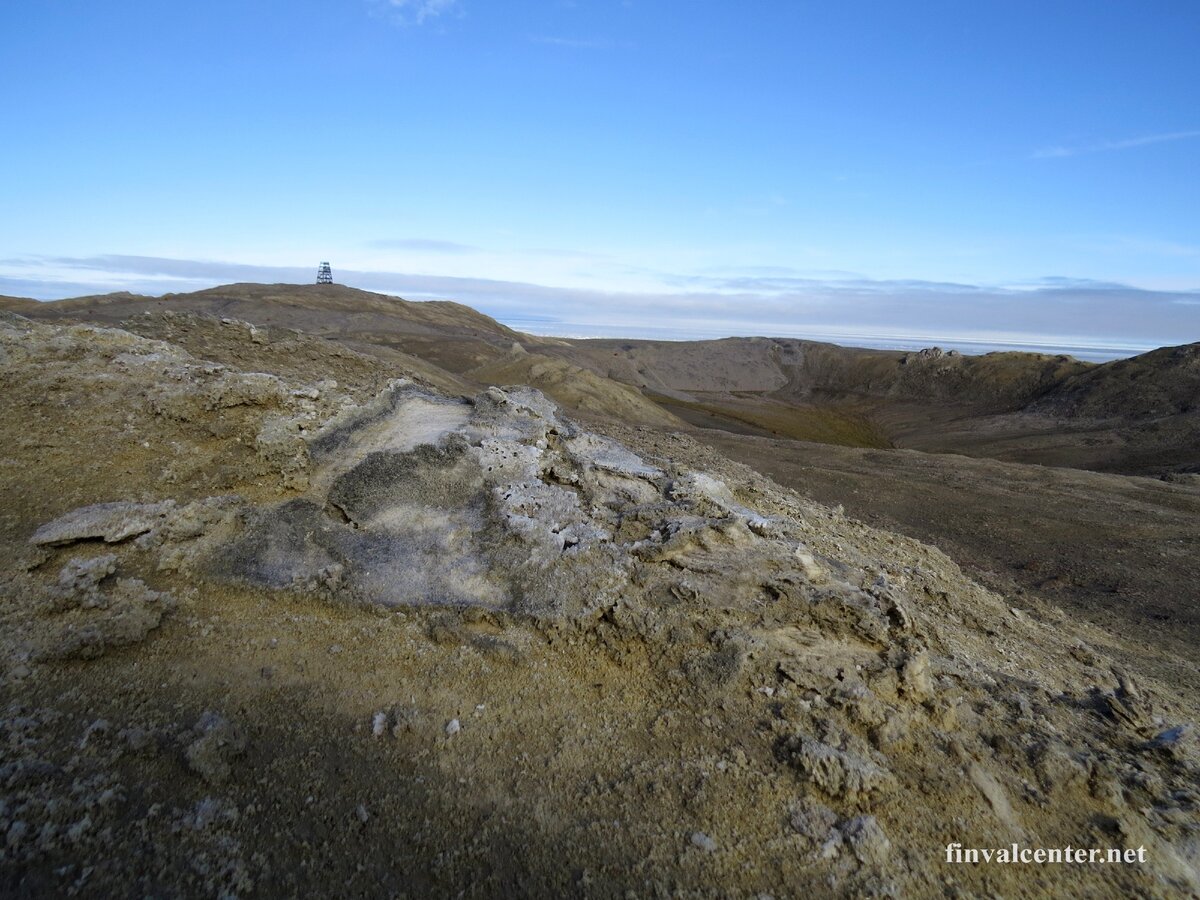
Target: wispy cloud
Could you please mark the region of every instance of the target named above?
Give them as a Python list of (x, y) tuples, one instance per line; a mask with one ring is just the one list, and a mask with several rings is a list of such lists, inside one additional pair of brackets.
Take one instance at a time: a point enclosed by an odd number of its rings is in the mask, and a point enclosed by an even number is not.
[(1200, 129), (1192, 130), (1144, 135), (1126, 139), (1069, 146), (1065, 145), (1056, 145), (1040, 149), (1031, 154), (1030, 159), (1044, 159), (1063, 158), (1094, 153), (1125, 150), (1162, 143), (1200, 138)]
[(577, 38), (547, 35), (530, 35), (529, 40), (534, 43), (552, 46), (574, 49), (606, 50), (615, 49), (629, 49), (633, 45), (627, 41), (618, 41), (602, 38)]
[(377, 249), (407, 250), (448, 254), (463, 254), (479, 252), (480, 248), (474, 246), (443, 240), (420, 238), (399, 238), (397, 239), (381, 239), (369, 241), (368, 246)]
[(392, 19), (400, 24), (422, 25), (429, 21), (447, 14), (462, 13), (458, 0), (371, 0), (372, 4), (379, 10), (389, 15)]

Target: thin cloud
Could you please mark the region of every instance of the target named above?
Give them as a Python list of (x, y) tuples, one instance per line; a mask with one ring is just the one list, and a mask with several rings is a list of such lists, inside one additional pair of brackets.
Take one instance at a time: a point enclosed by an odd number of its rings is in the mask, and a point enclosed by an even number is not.
[(458, 0), (371, 0), (374, 6), (400, 24), (407, 25), (422, 25), (429, 21), (451, 13), (461, 13)]
[(594, 261), (609, 260), (613, 258), (607, 254), (579, 250), (556, 248), (527, 248), (519, 251), (524, 254), (561, 259)]
[(400, 238), (398, 239), (381, 239), (369, 241), (368, 246), (377, 249), (387, 249), (408, 250), (449, 254), (463, 254), (479, 252), (479, 247), (443, 240), (420, 238)]
[(612, 49), (628, 49), (633, 45), (628, 42), (624, 41), (616, 41), (600, 38), (589, 39), (585, 38), (574, 38), (546, 35), (530, 35), (529, 40), (534, 43), (573, 49), (607, 50)]
[(1115, 141), (1102, 142), (1085, 145), (1067, 146), (1059, 145), (1041, 149), (1031, 154), (1031, 159), (1046, 159), (1063, 158), (1102, 152), (1117, 151), (1170, 142), (1200, 138), (1200, 129), (1175, 132), (1151, 134)]

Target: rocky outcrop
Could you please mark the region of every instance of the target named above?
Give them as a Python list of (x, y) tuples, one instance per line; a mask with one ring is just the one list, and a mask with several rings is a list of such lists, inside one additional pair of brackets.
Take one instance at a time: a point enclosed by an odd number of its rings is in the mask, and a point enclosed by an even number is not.
[[(634, 834), (663, 880), (732, 893), (805, 886), (868, 896), (942, 891), (941, 846), (960, 837), (1000, 847), (1020, 838), (1145, 844), (1154, 863), (1139, 872), (1050, 873), (1055, 886), (1164, 895), (1196, 890), (1197, 754), (1192, 732), (1161, 699), (1059, 623), (1046, 624), (969, 579), (939, 550), (853, 521), (727, 462), (684, 467), (673, 450), (686, 438), (660, 435), (642, 452), (579, 427), (537, 390), (512, 385), (454, 398), (401, 378), (364, 397), (201, 361), (171, 346), (118, 331), (7, 324), (0, 328), (7, 377), (72, 374), (108, 397), (150, 399), (96, 430), (93, 442), (153, 428), (190, 448), (204, 467), (125, 490), (31, 520), (2, 583), (0, 650), (6, 684), (25, 690), (45, 674), (78, 678), (85, 705), (89, 671), (103, 670), (175, 719), (161, 741), (129, 728), (129, 755), (174, 746), (159, 770), (218, 796), (189, 796), (162, 827), (137, 803), (103, 814), (108, 844), (79, 824), (78, 847), (112, 859), (112, 838), (188, 847), (191, 833), (236, 828), (235, 790), (288, 794), (294, 816), (329, 791), (341, 811), (321, 816), (310, 846), (352, 848), (373, 824), (417, 801), (433, 773), (450, 774), (436, 804), (477, 803), (487, 818), (498, 810), (545, 809), (541, 834), (565, 832), (575, 854), (623, 874), (630, 866), (596, 862), (595, 848)], [(23, 816), (40, 820), (76, 745), (54, 755), (14, 743), (16, 799), (0, 808), (22, 867), (37, 860)], [(337, 792), (356, 773), (322, 761), (331, 746), (362, 738), (356, 753), (398, 753), (362, 766), (388, 802)], [(274, 766), (267, 734), (282, 729), (306, 743), (303, 787)], [(200, 672), (178, 672), (173, 655), (198, 652), (216, 629), (222, 652), (205, 692)], [(465, 659), (491, 698), (435, 708), (427, 699), (465, 690), (455, 674)], [(241, 638), (258, 617), (288, 624), (298, 649)], [(975, 894), (1012, 886), (971, 872), (956, 876)], [(259, 702), (288, 707), (287, 722), (255, 720)], [(235, 652), (273, 654), (271, 663), (233, 669)], [(504, 866), (507, 836), (489, 830), (489, 858)], [(635, 761), (626, 773), (599, 776), (609, 754)], [(542, 769), (531, 799), (509, 785)], [(229, 842), (228, 859), (244, 892), (242, 852)], [(353, 828), (351, 846), (331, 835), (335, 818)], [(487, 720), (497, 698), (508, 700), (504, 723)], [(87, 732), (88, 745), (105, 742), (108, 726)], [(207, 475), (215, 460), (228, 470), (219, 481)], [(430, 828), (425, 806), (414, 829)], [(265, 874), (266, 858), (246, 862)]]

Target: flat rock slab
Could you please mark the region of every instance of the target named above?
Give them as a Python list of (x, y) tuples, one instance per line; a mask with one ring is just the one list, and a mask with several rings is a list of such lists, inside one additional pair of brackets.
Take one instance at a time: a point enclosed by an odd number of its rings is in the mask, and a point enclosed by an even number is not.
[(174, 501), (168, 500), (157, 503), (145, 504), (123, 501), (96, 504), (76, 509), (40, 527), (29, 540), (36, 545), (65, 545), (88, 539), (101, 539), (108, 543), (116, 543), (145, 533), (157, 526), (175, 505)]

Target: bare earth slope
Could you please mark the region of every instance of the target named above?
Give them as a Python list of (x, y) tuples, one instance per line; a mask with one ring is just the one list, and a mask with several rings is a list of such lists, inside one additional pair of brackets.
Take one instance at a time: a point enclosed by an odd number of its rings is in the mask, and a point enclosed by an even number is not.
[(296, 332), (333, 339), (355, 351), (376, 356), (407, 374), (419, 372), (426, 383), (448, 390), (468, 392), (482, 386), (471, 374), (477, 370), (485, 383), (491, 373), (517, 364), (524, 367), (518, 380), (540, 388), (566, 408), (584, 414), (659, 425), (681, 425), (672, 414), (643, 397), (639, 391), (621, 383), (594, 376), (557, 358), (536, 353), (545, 341), (515, 332), (469, 307), (448, 301), (414, 302), (337, 285), (237, 284), (186, 294), (169, 294), (157, 299), (124, 293), (23, 306), (18, 311), (42, 320), (125, 324), (141, 333), (157, 333), (143, 319), (169, 313), (187, 313), (248, 322), (266, 330)]
[[(226, 335), (240, 335), (286, 375), (207, 361), (174, 344), (115, 329), (38, 324), (12, 317), (0, 323), (0, 701), (0, 885), (4, 895), (409, 896), (1185, 895), (1200, 889), (1195, 698), (1114, 662), (1095, 627), (1042, 615), (969, 579), (943, 552), (815, 503), (687, 439), (644, 429), (634, 449), (579, 427), (532, 389), (489, 387), (466, 399), (391, 373), (386, 363), (326, 341), (255, 332), (247, 323), (188, 324), (188, 341), (235, 356)], [(970, 866), (944, 862), (947, 842), (973, 847), (1044, 846), (1145, 847), (1144, 865)], [(276, 340), (300, 341), (295, 353), (277, 352)]]
[[(452, 302), (414, 302), (339, 286), (238, 284), (156, 299), (121, 293), (21, 307), (24, 314), (47, 319), (117, 324), (150, 310), (191, 311), (333, 338), (358, 351), (380, 355), (400, 353), (460, 378), (479, 373), (475, 387), (502, 373), (541, 389), (573, 413), (659, 426), (687, 423), (739, 433), (863, 447), (897, 447), (1130, 474), (1167, 474), (1200, 470), (1200, 370), (1196, 363), (1200, 344), (1159, 350), (1131, 360), (1095, 365), (1060, 356), (1012, 352), (967, 356), (934, 348), (917, 352), (864, 350), (795, 339), (735, 338), (712, 341), (563, 340), (519, 334), (470, 308)], [(529, 355), (516, 359), (514, 347)]]
[(5, 296), (0, 296), (0, 310), (17, 313), (35, 312), (39, 306), (39, 302), (31, 299)]
[[(1185, 687), (1189, 696), (1200, 697), (1200, 533), (1200, 479), (1177, 482), (907, 451), (880, 451), (734, 435), (714, 429), (694, 432), (696, 439), (816, 501), (843, 506), (848, 514), (878, 527), (901, 532), (938, 546), (978, 579), (1006, 595), (1043, 601), (1110, 633), (1105, 645), (1130, 664)], [(605, 429), (637, 444), (637, 431)]]
[(1129, 360), (1093, 365), (1062, 356), (1022, 353), (992, 353), (972, 357), (933, 349), (917, 352), (863, 350), (789, 339), (738, 338), (700, 342), (576, 341), (568, 351), (582, 365), (643, 389), (693, 424), (741, 433), (788, 437), (854, 446), (890, 446), (1134, 474), (1188, 472), (1200, 467), (1200, 369), (1195, 362), (1200, 344), (1163, 349)]

